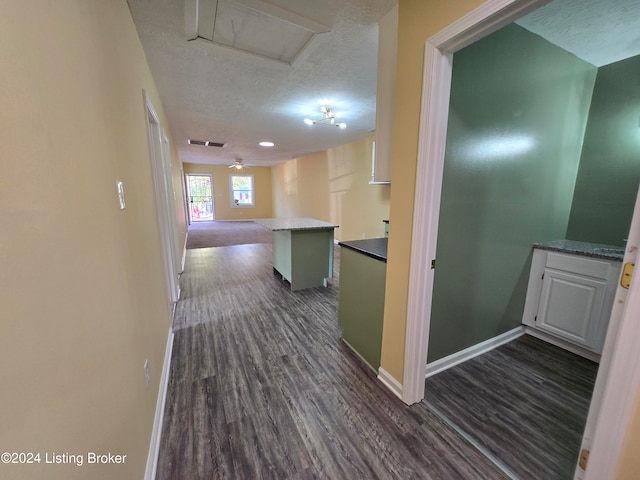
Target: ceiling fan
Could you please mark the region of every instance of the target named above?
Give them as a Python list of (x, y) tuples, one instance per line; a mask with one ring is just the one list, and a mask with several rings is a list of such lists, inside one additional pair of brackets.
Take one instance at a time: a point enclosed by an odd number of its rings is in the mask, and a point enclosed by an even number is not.
[(244, 164), (242, 159), (235, 159), (234, 164), (228, 166), (230, 167), (227, 168), (233, 168), (237, 169), (250, 168), (250, 166), (245, 164)]

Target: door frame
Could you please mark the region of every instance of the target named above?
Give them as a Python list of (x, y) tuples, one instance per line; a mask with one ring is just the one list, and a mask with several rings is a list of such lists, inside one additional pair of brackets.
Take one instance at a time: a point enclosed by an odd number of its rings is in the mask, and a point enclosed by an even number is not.
[[(409, 405), (420, 401), (424, 396), (424, 390), (434, 277), (434, 270), (427, 267), (435, 259), (448, 119), (453, 54), (463, 48), (549, 2), (549, 0), (489, 0), (479, 7), (442, 30), (425, 42), (422, 96), (411, 246), (403, 384), (401, 392), (402, 400)], [(608, 335), (604, 355), (608, 352), (616, 352), (610, 369), (600, 368), (597, 382), (605, 383), (602, 406), (594, 435), (592, 454), (585, 479), (612, 478), (616, 462), (622, 449), (621, 426), (626, 425), (631, 416), (637, 389), (640, 384), (640, 369), (637, 365), (640, 355), (640, 322), (635, 326), (630, 317), (640, 314), (640, 286), (637, 278), (632, 283), (620, 322), (620, 332), (633, 331), (626, 335), (623, 342), (615, 341), (614, 335)], [(606, 381), (608, 374), (613, 378), (624, 377), (626, 389), (616, 391)], [(634, 216), (640, 215), (637, 207)]]
[(150, 159), (156, 204), (156, 215), (159, 228), (158, 232), (161, 246), (163, 265), (170, 309), (178, 300), (180, 296), (179, 275), (181, 256), (178, 258), (175, 205), (175, 195), (170, 167), (171, 163), (167, 153), (168, 140), (162, 129), (160, 121), (155, 109), (145, 90), (143, 90), (143, 95)]
[(188, 227), (191, 223), (190, 214), (189, 215), (188, 196), (188, 190), (186, 184), (186, 173), (181, 165), (180, 170), (181, 184), (183, 201), (182, 201), (184, 212), (184, 217)]
[[(587, 471), (577, 466), (574, 479), (597, 480), (604, 478), (613, 478), (622, 449), (626, 430), (632, 419), (637, 393), (640, 388), (640, 324), (637, 320), (640, 316), (640, 281), (635, 277), (627, 290), (618, 283), (597, 378), (582, 441), (581, 448), (590, 451)], [(622, 266), (631, 263), (637, 264), (640, 241), (640, 190), (639, 188)]]
[(192, 210), (189, 205), (191, 196), (189, 177), (192, 176), (204, 176), (209, 177), (210, 180), (212, 212), (212, 220), (210, 221), (215, 221), (215, 209), (214, 192), (213, 175), (206, 173), (194, 173), (190, 172), (185, 174), (185, 180), (187, 188), (186, 199), (188, 213), (189, 223), (190, 224), (194, 222), (192, 218)]
[(409, 405), (418, 402), (423, 399), (434, 277), (434, 268), (424, 268), (435, 259), (440, 207), (451, 85), (453, 53), (484, 37), (549, 2), (549, 0), (489, 0), (479, 7), (428, 39), (425, 44), (422, 97), (417, 160), (416, 187), (415, 191), (407, 316), (407, 326), (402, 396), (403, 401)]

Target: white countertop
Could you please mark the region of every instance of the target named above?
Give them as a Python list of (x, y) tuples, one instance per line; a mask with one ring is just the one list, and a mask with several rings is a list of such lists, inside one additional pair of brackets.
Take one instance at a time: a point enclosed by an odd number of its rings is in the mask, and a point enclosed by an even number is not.
[(278, 218), (254, 219), (255, 222), (273, 231), (286, 230), (302, 230), (325, 229), (339, 228), (339, 225), (310, 218), (302, 217), (304, 218)]

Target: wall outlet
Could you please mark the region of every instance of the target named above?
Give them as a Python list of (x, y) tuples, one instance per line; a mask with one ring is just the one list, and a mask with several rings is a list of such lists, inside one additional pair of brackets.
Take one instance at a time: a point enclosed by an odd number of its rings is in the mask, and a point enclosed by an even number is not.
[(149, 363), (148, 359), (146, 359), (144, 365), (144, 371), (145, 375), (146, 385), (149, 386), (150, 382), (150, 372)]

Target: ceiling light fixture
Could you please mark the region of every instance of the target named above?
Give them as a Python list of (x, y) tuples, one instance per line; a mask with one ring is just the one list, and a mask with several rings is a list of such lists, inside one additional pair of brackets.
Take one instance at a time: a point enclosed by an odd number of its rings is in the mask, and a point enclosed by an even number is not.
[(331, 109), (327, 106), (321, 106), (322, 118), (317, 120), (314, 120), (307, 118), (304, 119), (304, 123), (308, 125), (321, 124), (333, 126), (338, 127), (343, 129), (347, 127), (346, 123), (336, 123), (335, 119), (339, 117), (340, 114), (331, 112)]
[(244, 168), (250, 168), (250, 166), (245, 164), (244, 164), (242, 159), (235, 159), (233, 164), (228, 166), (228, 168), (234, 168), (238, 170), (240, 170)]
[(265, 147), (273, 147), (275, 144), (273, 142), (269, 141), (261, 141), (259, 144), (260, 146)]

